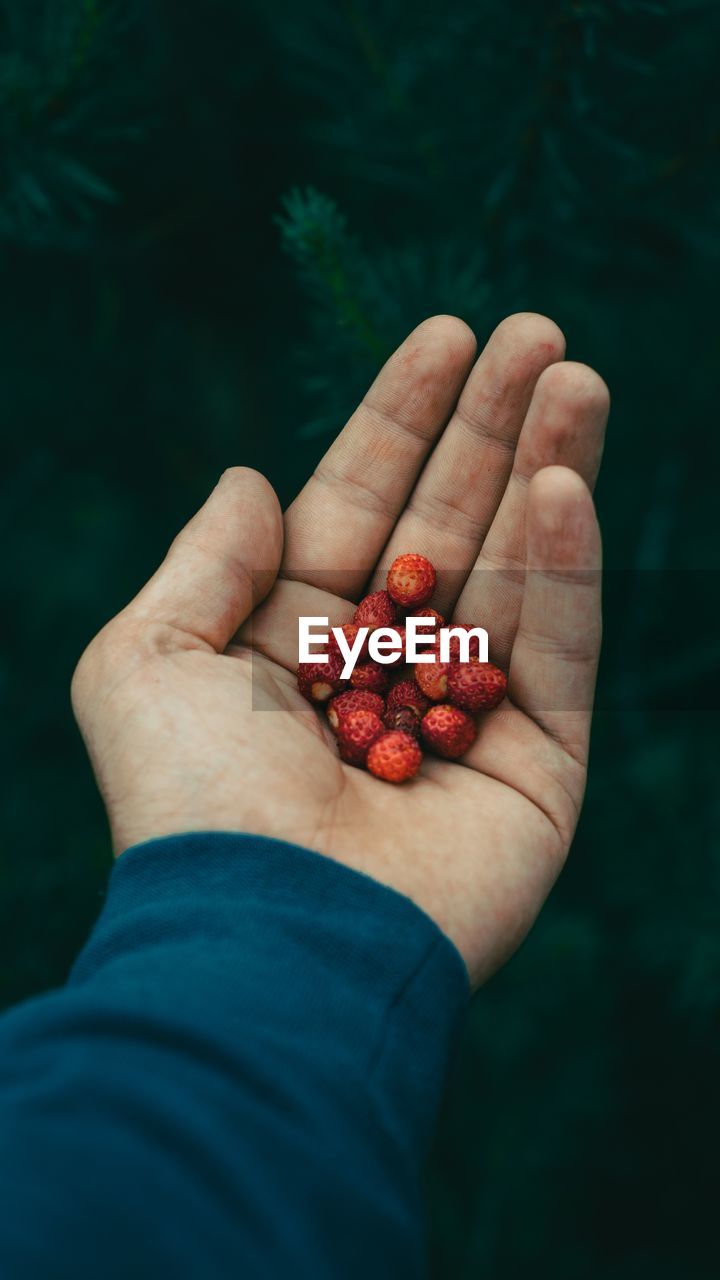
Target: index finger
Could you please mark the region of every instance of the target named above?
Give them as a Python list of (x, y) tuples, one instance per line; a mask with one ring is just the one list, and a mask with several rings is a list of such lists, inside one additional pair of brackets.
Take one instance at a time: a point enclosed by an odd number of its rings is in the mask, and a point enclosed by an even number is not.
[(476, 345), (474, 336), (464, 322), (452, 316), (435, 316), (417, 327), (386, 363), (360, 405), (285, 515), (285, 552), (281, 574), (352, 599), (361, 591), (412, 489), (423, 462), (448, 421), (473, 362)]

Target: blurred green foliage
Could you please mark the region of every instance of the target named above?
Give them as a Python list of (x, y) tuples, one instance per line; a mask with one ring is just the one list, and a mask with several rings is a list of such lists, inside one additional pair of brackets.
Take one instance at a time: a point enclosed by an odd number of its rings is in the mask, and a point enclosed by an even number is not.
[(434, 1275), (455, 1276), (703, 1280), (715, 1275), (720, 979), (717, 566), (715, 378), (718, 365), (718, 6), (689, 0), (563, 0), (400, 5), (396, 0), (277, 0), (274, 5), (211, 0), (200, 8), (125, 0), (0, 0), (0, 207), (4, 456), (0, 480), (6, 551), (0, 684), (5, 718), (0, 978), (5, 1003), (61, 981), (99, 906), (110, 860), (103, 816), (69, 712), (68, 679), (83, 644), (135, 591), (226, 464), (244, 462), (267, 471), (286, 501), (303, 481), (385, 355), (427, 313), (458, 312), (483, 340), (504, 313), (527, 308), (550, 313), (566, 331), (570, 356), (594, 364), (611, 384), (615, 407), (599, 498), (609, 570), (606, 638), (590, 794), (568, 870), (527, 945), (475, 1002), (429, 1170)]

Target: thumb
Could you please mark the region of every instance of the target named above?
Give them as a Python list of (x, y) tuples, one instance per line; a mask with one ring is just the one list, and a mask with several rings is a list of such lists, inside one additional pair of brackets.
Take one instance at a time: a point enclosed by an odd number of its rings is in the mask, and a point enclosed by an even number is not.
[(163, 563), (126, 611), (136, 619), (168, 625), (205, 641), (221, 653), (245, 619), (270, 590), (276, 578), (283, 550), (283, 518), (277, 496), (268, 481), (258, 472), (241, 466), (227, 469), (206, 502), (174, 540)]

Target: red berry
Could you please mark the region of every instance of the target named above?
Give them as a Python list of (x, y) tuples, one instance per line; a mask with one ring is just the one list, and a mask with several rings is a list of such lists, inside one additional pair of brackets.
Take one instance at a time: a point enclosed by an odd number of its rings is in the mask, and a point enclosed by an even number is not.
[(419, 721), (429, 708), (430, 701), (415, 680), (402, 680), (390, 690), (387, 700), (387, 712), (390, 713), (400, 709), (410, 709)]
[[(420, 609), (413, 609), (410, 611), (414, 617), (434, 618), (436, 626), (436, 631), (445, 625), (445, 620), (442, 614), (432, 608), (424, 608)], [(429, 637), (433, 634), (428, 630), (424, 630), (418, 634), (421, 634)]]
[(297, 683), (299, 691), (310, 701), (316, 703), (323, 703), (328, 701), (332, 696), (348, 687), (348, 681), (340, 679), (343, 665), (339, 655), (330, 654), (327, 662), (319, 662), (301, 663), (298, 668), (297, 675)]
[(382, 718), (385, 708), (384, 700), (380, 695), (368, 690), (356, 690), (352, 689), (332, 698), (327, 707), (327, 718), (334, 732), (337, 732), (340, 721), (349, 711), (362, 710), (369, 710)]
[(418, 772), (423, 758), (421, 748), (413, 737), (404, 732), (395, 730), (384, 733), (373, 742), (367, 754), (367, 767), (375, 776), (392, 783), (401, 783), (411, 778)]
[(397, 634), (401, 643), (401, 647), (397, 653), (392, 654), (388, 651), (385, 656), (391, 657), (391, 661), (385, 664), (388, 668), (392, 670), (405, 663), (406, 633), (405, 625), (399, 624), (393, 624), (393, 629)]
[(476, 725), (472, 718), (459, 708), (445, 704), (432, 706), (421, 722), (422, 737), (427, 746), (439, 755), (451, 759), (458, 758), (466, 752), (475, 740), (477, 733)]
[(384, 667), (373, 662), (368, 662), (356, 666), (351, 674), (350, 683), (353, 688), (367, 690), (382, 695), (386, 693), (389, 683), (389, 677)]
[(362, 767), (365, 763), (369, 748), (383, 731), (383, 724), (379, 715), (367, 709), (358, 709), (350, 711), (341, 718), (338, 730), (338, 745), (340, 757), (347, 763)]
[(452, 664), (447, 681), (448, 700), (454, 705), (470, 713), (490, 710), (499, 704), (505, 695), (507, 684), (507, 679), (504, 673), (491, 663), (480, 663), (476, 658), (467, 663)]
[[(460, 661), (461, 657), (460, 650), (460, 636), (450, 636), (450, 660), (454, 662)], [(472, 658), (479, 658), (479, 640), (476, 635), (475, 637), (470, 637), (469, 650), (469, 656)], [(447, 625), (453, 628), (467, 633), (471, 630), (470, 624), (460, 623), (454, 621)]]
[(392, 600), (405, 609), (426, 603), (432, 595), (436, 584), (436, 572), (429, 560), (418, 554), (403, 554), (395, 559), (388, 572), (387, 579), (387, 589)]
[(447, 697), (447, 686), (448, 674), (451, 664), (440, 662), (439, 657), (439, 650), (436, 646), (434, 650), (427, 650), (434, 657), (432, 662), (419, 662), (415, 664), (415, 678), (422, 692), (432, 701), (439, 702)]
[(394, 709), (386, 711), (383, 718), (384, 727), (389, 730), (401, 730), (416, 739), (420, 738), (420, 719), (413, 709), (405, 706), (401, 706)]
[[(351, 649), (356, 641), (360, 627), (354, 623), (347, 623), (342, 625), (339, 629), (343, 632), (347, 646)], [(328, 650), (329, 654), (335, 654), (344, 659), (340, 651), (339, 642), (331, 630), (329, 639)], [(361, 661), (367, 658), (367, 646), (368, 638), (367, 636), (355, 661)]]
[(392, 626), (395, 622), (397, 614), (395, 606), (388, 593), (384, 589), (365, 596), (356, 608), (353, 621), (358, 626), (368, 626), (371, 631), (382, 626)]

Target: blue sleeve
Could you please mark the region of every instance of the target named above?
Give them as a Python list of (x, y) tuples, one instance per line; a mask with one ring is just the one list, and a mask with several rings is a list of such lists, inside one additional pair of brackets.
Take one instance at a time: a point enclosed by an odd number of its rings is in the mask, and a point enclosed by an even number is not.
[(158, 1280), (306, 1280), (403, 1280), (424, 1275), (424, 1235), (419, 1173), (432, 1130), (452, 1042), (468, 996), (467, 976), (460, 955), (434, 924), (409, 900), (361, 874), (297, 846), (253, 836), (213, 833), (166, 838), (127, 850), (113, 870), (103, 913), (65, 988), (21, 1005), (0, 1019), (0, 1273), (4, 1280)]

